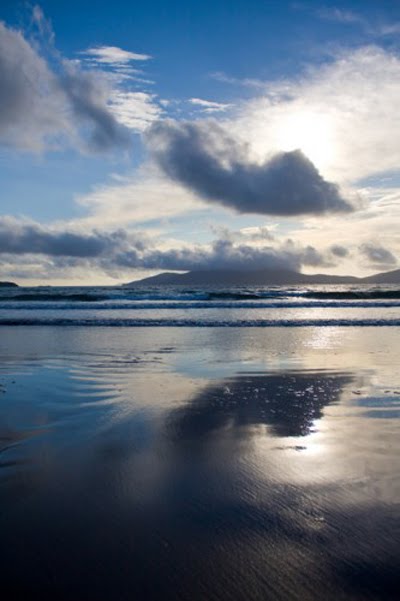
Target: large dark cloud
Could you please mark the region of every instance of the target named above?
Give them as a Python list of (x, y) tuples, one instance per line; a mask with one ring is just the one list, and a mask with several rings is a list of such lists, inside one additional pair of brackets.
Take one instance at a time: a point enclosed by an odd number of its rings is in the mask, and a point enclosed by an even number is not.
[(12, 256), (31, 255), (42, 255), (64, 268), (81, 264), (88, 266), (87, 261), (98, 268), (108, 271), (115, 269), (136, 269), (173, 270), (180, 271), (229, 269), (233, 270), (282, 269), (300, 270), (302, 266), (331, 266), (329, 254), (325, 255), (311, 246), (301, 246), (288, 239), (281, 244), (256, 246), (244, 243), (236, 244), (228, 238), (219, 238), (210, 245), (169, 249), (157, 248), (144, 233), (130, 233), (122, 229), (110, 232), (100, 232), (95, 230), (86, 233), (65, 229), (45, 227), (35, 222), (29, 222), (7, 217), (0, 217), (0, 253), (13, 262)]
[(352, 210), (350, 203), (342, 197), (337, 186), (323, 179), (311, 161), (299, 150), (277, 154), (266, 162), (260, 164), (249, 161), (247, 147), (230, 137), (225, 130), (215, 122), (176, 122), (169, 120), (153, 124), (146, 134), (147, 142), (158, 164), (168, 176), (184, 185), (208, 201), (220, 203), (242, 213), (250, 213), (284, 215), (318, 214)]
[(75, 62), (62, 60), (56, 50), (47, 59), (38, 52), (39, 45), (30, 43), (21, 32), (7, 27), (0, 21), (0, 142), (22, 149), (37, 150), (59, 142), (62, 137), (83, 141), (87, 148), (96, 151), (105, 151), (115, 147), (127, 147), (130, 143), (130, 137), (127, 129), (119, 124), (109, 109), (107, 103), (110, 93), (109, 82), (102, 73), (84, 71)]
[(146, 269), (159, 269), (183, 271), (216, 270), (226, 269), (231, 270), (291, 269), (300, 270), (303, 265), (322, 266), (331, 265), (321, 253), (311, 246), (303, 247), (288, 243), (276, 247), (268, 246), (253, 246), (245, 244), (234, 245), (230, 240), (218, 239), (209, 247), (201, 247), (161, 250), (157, 249), (151, 249), (140, 252), (135, 249), (119, 253), (115, 256), (115, 262), (118, 266)]

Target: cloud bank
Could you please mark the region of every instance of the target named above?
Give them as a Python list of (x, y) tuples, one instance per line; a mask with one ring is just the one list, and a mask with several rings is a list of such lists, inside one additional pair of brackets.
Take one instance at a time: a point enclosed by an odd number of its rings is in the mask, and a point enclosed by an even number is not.
[(318, 214), (352, 210), (350, 203), (342, 197), (337, 186), (324, 180), (313, 165), (302, 152), (298, 150), (277, 154), (263, 163), (250, 162), (248, 147), (232, 138), (223, 127), (213, 121), (197, 122), (178, 122), (166, 120), (152, 125), (146, 135), (146, 140), (157, 163), (166, 174), (209, 202), (216, 202), (242, 213), (252, 213), (291, 216), (295, 215)]
[(216, 241), (210, 246), (199, 246), (191, 248), (169, 249), (149, 249), (142, 253), (135, 250), (117, 254), (115, 261), (117, 266), (144, 269), (157, 269), (177, 271), (222, 270), (243, 270), (247, 271), (269, 269), (299, 271), (303, 265), (327, 265), (324, 256), (312, 247), (299, 247), (289, 244), (278, 247), (268, 246), (257, 247), (246, 244), (233, 244), (230, 240), (221, 239)]
[(98, 269), (108, 272), (133, 269), (146, 270), (173, 270), (177, 271), (229, 269), (237, 270), (285, 269), (300, 270), (302, 266), (332, 266), (329, 254), (320, 252), (312, 246), (301, 246), (289, 240), (266, 245), (254, 245), (245, 242), (235, 243), (226, 236), (218, 239), (209, 245), (203, 245), (166, 248), (157, 246), (151, 238), (140, 232), (131, 232), (121, 229), (109, 232), (93, 230), (88, 233), (60, 227), (45, 227), (35, 222), (20, 220), (9, 217), (0, 217), (0, 256), (4, 257), (41, 255), (43, 259), (56, 261), (60, 266), (77, 265), (81, 262), (88, 266), (87, 260)]

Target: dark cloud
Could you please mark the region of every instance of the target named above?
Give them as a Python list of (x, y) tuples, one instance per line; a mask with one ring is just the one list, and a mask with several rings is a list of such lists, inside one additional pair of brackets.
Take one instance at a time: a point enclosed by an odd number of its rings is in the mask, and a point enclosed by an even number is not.
[(368, 259), (371, 264), (378, 265), (382, 265), (393, 266), (397, 264), (397, 259), (391, 251), (378, 244), (368, 243), (360, 245), (359, 249), (362, 255)]
[(15, 254), (40, 254), (52, 256), (79, 257), (97, 257), (112, 250), (126, 240), (126, 233), (122, 230), (105, 234), (94, 231), (89, 234), (83, 234), (71, 231), (59, 231), (46, 228), (36, 223), (24, 222), (9, 218), (0, 218), (0, 253)]
[(107, 103), (108, 91), (106, 81), (95, 72), (81, 71), (70, 63), (64, 63), (65, 73), (60, 79), (60, 84), (69, 102), (75, 117), (80, 121), (90, 126), (88, 141), (89, 147), (95, 151), (105, 151), (117, 147), (128, 147), (131, 142), (131, 136), (127, 128), (119, 124), (108, 108)]
[(161, 249), (152, 245), (152, 241), (143, 233), (129, 233), (123, 229), (111, 232), (100, 232), (95, 230), (85, 233), (46, 227), (34, 222), (23, 221), (7, 217), (0, 217), (0, 254), (8, 257), (26, 255), (43, 255), (46, 260), (56, 261), (60, 268), (66, 268), (80, 264), (89, 267), (88, 260), (94, 266), (108, 272), (119, 269), (151, 269), (184, 271), (229, 269), (234, 270), (286, 269), (300, 270), (302, 266), (331, 266), (325, 255), (311, 246), (304, 247), (288, 240), (281, 244), (256, 246), (246, 243), (236, 243), (226, 238), (219, 238), (211, 245), (181, 248)]
[(328, 264), (324, 256), (311, 246), (301, 247), (289, 242), (277, 247), (267, 246), (254, 246), (246, 244), (234, 244), (231, 240), (219, 239), (214, 242), (211, 247), (199, 247), (163, 250), (153, 249), (142, 252), (134, 250), (118, 254), (115, 258), (116, 265), (128, 267), (147, 269), (159, 269), (183, 271), (214, 270), (226, 269), (233, 270), (288, 269), (299, 271), (303, 265), (322, 266), (327, 266)]
[(335, 263), (323, 253), (319, 251), (314, 247), (308, 244), (306, 247), (295, 248), (300, 264), (303, 265), (315, 267), (331, 267), (335, 266)]
[(262, 164), (249, 162), (247, 146), (238, 142), (228, 135), (224, 129), (215, 122), (192, 123), (188, 122), (177, 123), (169, 120), (153, 124), (146, 134), (147, 142), (158, 164), (168, 176), (184, 185), (208, 201), (222, 204), (242, 213), (272, 214), (289, 216), (293, 215), (312, 214), (352, 210), (350, 203), (341, 196), (339, 189), (335, 184), (325, 181), (314, 166), (300, 150), (278, 154)]
[(59, 107), (62, 103), (62, 99), (59, 93), (54, 75), (48, 68), (46, 63), (23, 37), (21, 33), (8, 28), (0, 21), (0, 141), (19, 147), (32, 149), (41, 146), (45, 137), (51, 134), (57, 134), (67, 126)]
[(335, 256), (341, 258), (347, 257), (349, 254), (349, 250), (345, 247), (341, 245), (335, 244), (337, 245), (332, 245), (330, 248), (330, 252)]
[(328, 253), (323, 253), (319, 251), (314, 247), (310, 245), (304, 246), (297, 244), (291, 239), (289, 237), (282, 246), (288, 253), (296, 257), (298, 262), (299, 266), (305, 265), (315, 267), (332, 267), (336, 265)]
[(7, 27), (0, 21), (0, 142), (22, 149), (39, 150), (50, 144), (59, 143), (60, 138), (83, 139), (91, 151), (105, 151), (117, 147), (127, 147), (130, 143), (130, 137), (127, 129), (119, 124), (109, 109), (107, 103), (111, 94), (110, 84), (105, 75), (98, 72), (81, 70), (77, 63), (61, 59), (57, 51), (50, 48), (50, 54), (47, 59), (39, 53), (40, 43), (31, 44), (21, 32)]

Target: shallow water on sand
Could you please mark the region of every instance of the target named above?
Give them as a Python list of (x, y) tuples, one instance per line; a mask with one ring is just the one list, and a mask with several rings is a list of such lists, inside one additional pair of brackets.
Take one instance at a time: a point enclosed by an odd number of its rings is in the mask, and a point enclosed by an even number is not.
[(398, 600), (400, 557), (400, 375), (398, 367), (400, 341), (398, 328), (201, 328), (25, 328), (2, 327), (0, 342), (0, 545), (4, 598), (119, 600), (132, 599), (283, 600)]

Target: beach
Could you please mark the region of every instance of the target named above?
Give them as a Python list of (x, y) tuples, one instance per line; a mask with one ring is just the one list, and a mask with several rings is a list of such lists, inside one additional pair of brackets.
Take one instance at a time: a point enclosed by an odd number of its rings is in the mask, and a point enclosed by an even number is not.
[(400, 425), (399, 335), (397, 327), (316, 326), (298, 327), (191, 327), (11, 326), (2, 325), (0, 338), (1, 550), (3, 585), (11, 598), (124, 600), (128, 599), (393, 600), (398, 598), (400, 469), (398, 460)]
[(400, 37), (400, 1), (216, 1), (96, 2), (3, 0), (0, 4), (0, 450), (0, 601), (400, 601)]

